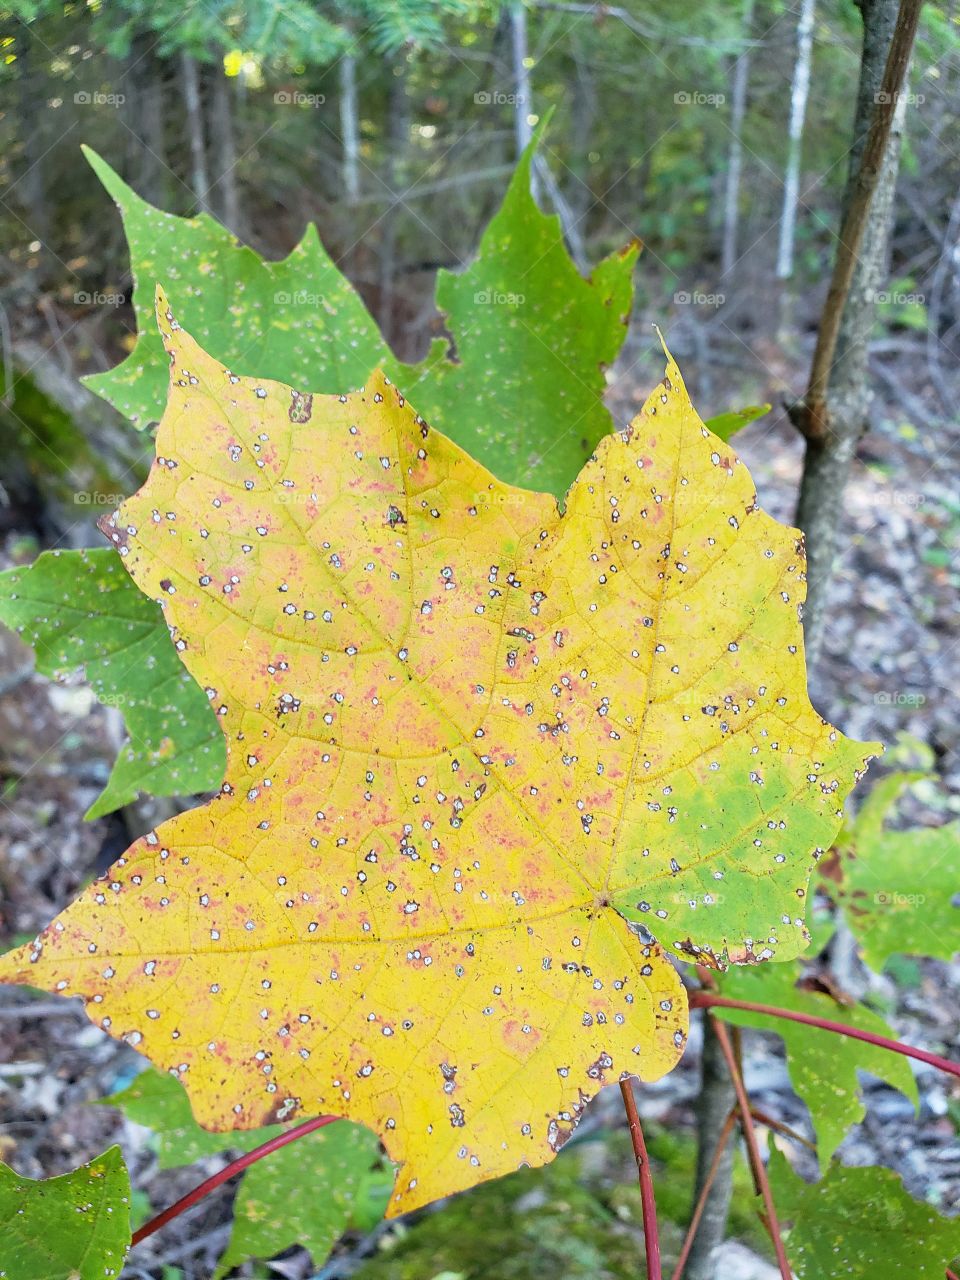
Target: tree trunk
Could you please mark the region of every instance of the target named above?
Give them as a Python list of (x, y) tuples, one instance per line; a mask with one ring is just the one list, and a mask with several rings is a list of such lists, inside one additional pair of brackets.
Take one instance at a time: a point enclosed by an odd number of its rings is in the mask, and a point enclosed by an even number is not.
[(347, 54), (340, 61), (339, 67), (340, 89), (340, 116), (343, 156), (343, 182), (347, 203), (352, 205), (358, 200), (360, 191), (359, 172), (360, 141), (359, 134), (359, 114), (356, 75), (356, 57), (352, 54)]
[[(748, 43), (734, 63), (731, 96), (731, 135), (724, 198), (724, 222), (721, 259), (722, 277), (726, 277), (732, 272), (737, 260), (737, 249), (743, 149), (742, 132), (745, 115), (750, 66), (750, 47)], [(742, 22), (743, 38), (746, 43), (750, 40), (753, 22), (754, 0), (745, 0)]]
[[(808, 585), (804, 619), (805, 645), (811, 667), (821, 652), (826, 628), (829, 584), (837, 553), (843, 496), (857, 445), (866, 428), (870, 399), (868, 384), (868, 345), (874, 321), (874, 296), (884, 277), (899, 163), (906, 96), (900, 92), (856, 256), (852, 280), (843, 305), (824, 401), (826, 430), (813, 432), (795, 405), (790, 414), (806, 435), (806, 450), (796, 522), (806, 535)], [(888, 54), (898, 18), (898, 0), (860, 0), (864, 27), (861, 71), (844, 207), (847, 211), (864, 177), (861, 171), (867, 137), (876, 112)], [(840, 239), (838, 255), (846, 248)]]
[(123, 75), (123, 91), (126, 97), (125, 112), (133, 149), (130, 168), (133, 183), (138, 193), (158, 207), (165, 207), (167, 165), (164, 126), (163, 65), (153, 51), (153, 42), (143, 34), (133, 38)]
[[(529, 120), (533, 110), (532, 85), (527, 61), (528, 57), (526, 11), (522, 3), (514, 3), (509, 11), (514, 91), (515, 89), (514, 118), (516, 150), (518, 160), (532, 139), (533, 133)], [(566, 200), (545, 158), (537, 153), (531, 167), (531, 193), (539, 203), (541, 188), (545, 191), (560, 221), (571, 256), (581, 271), (587, 271), (587, 254), (579, 222)]]
[(532, 109), (532, 95), (528, 65), (526, 11), (522, 3), (513, 3), (509, 12), (514, 92), (514, 123), (517, 159), (521, 156), (532, 138), (532, 129), (528, 119)]
[(197, 62), (193, 56), (185, 52), (180, 55), (180, 60), (189, 147), (191, 156), (191, 171), (190, 175), (192, 190), (200, 210), (209, 212), (209, 180), (206, 157), (203, 110), (200, 89), (200, 80)]
[(396, 272), (396, 242), (401, 206), (399, 189), (405, 174), (410, 128), (406, 54), (401, 51), (389, 65), (390, 76), (387, 108), (388, 112), (386, 181), (393, 201), (382, 217), (383, 230), (380, 259), (380, 298), (381, 328), (388, 343), (395, 339), (393, 310), (394, 304), (394, 284)]
[(783, 283), (793, 276), (796, 220), (802, 152), (802, 140), (810, 85), (815, 7), (815, 0), (803, 0), (797, 28), (797, 54), (792, 82), (788, 134), (789, 139), (776, 270), (777, 279)]
[(221, 222), (237, 236), (241, 236), (241, 213), (237, 169), (237, 153), (234, 124), (233, 84), (218, 62), (213, 62), (205, 71), (204, 78), (209, 86), (209, 126), (211, 161), (217, 177), (213, 185), (217, 215)]
[[(710, 1017), (704, 1019), (704, 1034), (701, 1065), (701, 1087), (696, 1106), (697, 1136), (697, 1163), (693, 1205), (697, 1202), (714, 1157), (719, 1137), (729, 1114), (736, 1104), (734, 1087)], [(733, 1187), (732, 1180), (734, 1142), (728, 1137), (717, 1171), (684, 1272), (684, 1280), (715, 1280), (716, 1270), (715, 1253), (724, 1240)]]
[(43, 73), (36, 66), (34, 37), (26, 24), (22, 24), (17, 36), (18, 111), (21, 119), (16, 133), (23, 139), (23, 165), (17, 181), (18, 195), (27, 214), (28, 232), (41, 246), (34, 279), (39, 289), (49, 276), (52, 263), (48, 243), (51, 223), (47, 176), (47, 135), (42, 126), (49, 117), (43, 99)]

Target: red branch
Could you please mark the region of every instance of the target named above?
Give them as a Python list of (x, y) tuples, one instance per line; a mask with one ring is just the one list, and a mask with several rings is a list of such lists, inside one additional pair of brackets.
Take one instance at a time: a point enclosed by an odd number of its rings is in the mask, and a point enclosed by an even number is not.
[(726, 1145), (737, 1118), (737, 1109), (729, 1113), (718, 1137), (711, 1164), (700, 1191), (687, 1231), (679, 1257), (670, 1280), (680, 1280), (687, 1262), (712, 1188), (717, 1176)]
[(178, 1201), (141, 1227), (132, 1235), (131, 1246), (135, 1246), (197, 1203), (225, 1182), (254, 1163), (286, 1145), (340, 1118), (336, 1116), (321, 1116), (305, 1122), (286, 1131), (237, 1158), (197, 1186)]
[(662, 1280), (658, 1225), (653, 1183), (647, 1151), (631, 1079), (625, 1079), (620, 1082), (633, 1147), (638, 1167), (639, 1175), (647, 1270), (647, 1280)]
[(772, 1241), (783, 1280), (792, 1280), (792, 1274), (782, 1241), (777, 1214), (767, 1174), (760, 1151), (748, 1098), (726, 1026), (714, 1018), (714, 1029), (722, 1052), (727, 1064), (738, 1102), (742, 1128), (755, 1178), (764, 1202), (766, 1213), (766, 1224)]
[(960, 1065), (929, 1052), (880, 1035), (817, 1016), (797, 1012), (783, 1008), (716, 995), (711, 992), (699, 991), (690, 993), (690, 1008), (708, 1008), (715, 1007), (739, 1009), (758, 1014), (793, 1021), (863, 1041), (920, 1061), (960, 1078)]

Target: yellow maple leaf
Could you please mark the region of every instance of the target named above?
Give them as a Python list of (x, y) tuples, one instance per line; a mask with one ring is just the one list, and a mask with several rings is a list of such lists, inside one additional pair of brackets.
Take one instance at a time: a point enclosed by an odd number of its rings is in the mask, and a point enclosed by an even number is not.
[(425, 423), (381, 374), (354, 396), (315, 396), (229, 373), (182, 331), (160, 295), (158, 315), (173, 370), (150, 479), (105, 525), (140, 588), (162, 602), (178, 651), (220, 715), (228, 746), (227, 777), (217, 798), (151, 831), (38, 938), (0, 962), (0, 978), (84, 995), (90, 1017), (184, 1081), (199, 1121), (212, 1129), (249, 1128), (302, 1113), (337, 1113), (373, 1127), (400, 1168), (390, 1210), (394, 1215), (482, 1180), (551, 1159), (600, 1085), (629, 1073), (651, 1081), (676, 1065), (687, 1031), (686, 993), (666, 951), (708, 963), (793, 956), (806, 944), (802, 900), (816, 850), (830, 845), (849, 786), (871, 752), (825, 725), (807, 700), (798, 610), (804, 587), (800, 536), (760, 512), (746, 467), (701, 425), (674, 364), (629, 431), (607, 437), (571, 489), (563, 515), (550, 497), (508, 488)]

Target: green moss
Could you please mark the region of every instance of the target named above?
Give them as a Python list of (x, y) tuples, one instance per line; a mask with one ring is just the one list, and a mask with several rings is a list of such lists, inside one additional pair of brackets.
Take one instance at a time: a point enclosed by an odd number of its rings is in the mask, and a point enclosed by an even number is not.
[(4, 374), (0, 368), (0, 433), (7, 449), (7, 465), (14, 473), (6, 479), (17, 481), (16, 470), (20, 470), (23, 478), (30, 477), (41, 492), (72, 506), (79, 491), (112, 493), (116, 488), (109, 469), (103, 464), (77, 424), (24, 373), (18, 373), (14, 382), (12, 403), (7, 405)]
[[(542, 1170), (524, 1170), (456, 1197), (435, 1213), (428, 1213), (385, 1239), (382, 1253), (355, 1273), (355, 1280), (489, 1280), (634, 1280), (643, 1271), (642, 1220), (634, 1160), (626, 1131), (619, 1130), (572, 1142), (556, 1161)], [(647, 1141), (654, 1164), (662, 1252), (667, 1264), (677, 1256), (689, 1212), (695, 1160), (695, 1144), (690, 1136), (654, 1131)], [(750, 1174), (738, 1156), (735, 1172), (735, 1199), (730, 1232), (764, 1253), (768, 1252), (762, 1227), (758, 1223)]]

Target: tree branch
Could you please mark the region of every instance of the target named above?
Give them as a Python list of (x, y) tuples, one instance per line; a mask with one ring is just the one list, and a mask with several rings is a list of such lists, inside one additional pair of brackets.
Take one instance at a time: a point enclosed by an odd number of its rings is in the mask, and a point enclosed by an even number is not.
[(700, 1190), (677, 1263), (670, 1280), (681, 1280), (686, 1265), (697, 1234), (698, 1229), (721, 1164), (727, 1143), (737, 1118), (737, 1108), (730, 1111), (717, 1138), (711, 1163)]
[(647, 1271), (647, 1280), (662, 1280), (658, 1226), (653, 1183), (647, 1151), (631, 1079), (627, 1078), (619, 1082), (628, 1120), (630, 1134), (639, 1174)]
[(749, 1101), (732, 1047), (728, 1030), (719, 1020), (714, 1019), (714, 1030), (727, 1063), (738, 1101), (742, 1128), (755, 1178), (766, 1209), (766, 1225), (770, 1234), (783, 1280), (792, 1280), (792, 1274), (782, 1241), (777, 1214), (769, 1182), (758, 1144)]
[(893, 1039), (827, 1019), (778, 1007), (716, 995), (710, 992), (691, 992), (689, 1002), (691, 1008), (709, 1008), (713, 1007), (737, 1009), (792, 1021), (829, 1031), (872, 1044), (931, 1065), (960, 1079), (960, 1066), (940, 1056)]
[(141, 1227), (132, 1236), (131, 1247), (135, 1246), (200, 1201), (225, 1182), (254, 1163), (275, 1151), (340, 1118), (336, 1116), (321, 1116), (305, 1122), (290, 1129), (237, 1158), (194, 1188), (178, 1201)]
[(842, 318), (849, 294), (873, 198), (882, 168), (883, 160), (912, 52), (922, 0), (901, 0), (900, 10), (887, 57), (880, 91), (876, 96), (873, 117), (840, 231), (833, 273), (821, 320), (808, 388), (803, 401), (791, 409), (791, 419), (807, 440), (825, 440), (829, 431), (827, 396)]

